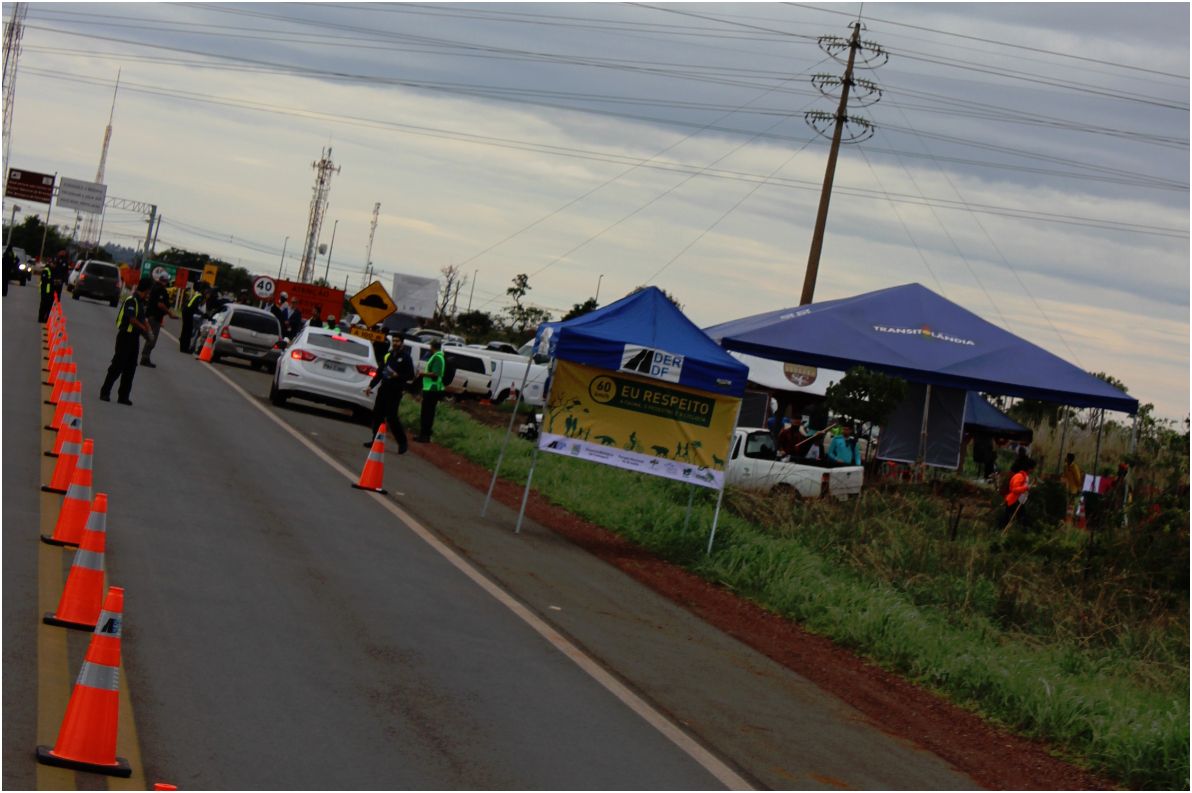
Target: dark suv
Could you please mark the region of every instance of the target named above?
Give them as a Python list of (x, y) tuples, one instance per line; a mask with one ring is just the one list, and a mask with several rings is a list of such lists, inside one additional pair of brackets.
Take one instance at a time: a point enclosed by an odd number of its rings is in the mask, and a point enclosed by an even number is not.
[(84, 296), (107, 301), (113, 307), (117, 305), (121, 291), (121, 282), (119, 269), (116, 265), (105, 262), (88, 260), (83, 264), (73, 288), (72, 297), (76, 300)]

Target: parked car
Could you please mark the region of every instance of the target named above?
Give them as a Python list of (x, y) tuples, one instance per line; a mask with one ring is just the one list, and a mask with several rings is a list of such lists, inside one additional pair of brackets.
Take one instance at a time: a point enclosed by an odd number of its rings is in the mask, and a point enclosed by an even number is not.
[(77, 261), (70, 265), (70, 266), (65, 286), (67, 291), (72, 291), (76, 283), (85, 261)]
[(532, 357), (534, 363), (542, 365), (548, 364), (550, 360), (550, 356), (542, 352), (532, 355), (533, 351), (534, 339), (530, 339), (517, 350), (518, 354), (524, 357)]
[(119, 268), (115, 264), (93, 260), (87, 260), (77, 265), (68, 278), (68, 288), (72, 293), (72, 298), (76, 300), (82, 297), (88, 297), (107, 301), (114, 308), (119, 301), (122, 285)]
[(440, 340), (443, 346), (466, 346), (466, 340), (464, 337), (434, 329), (417, 327), (406, 331), (405, 338), (410, 340), (424, 343), (428, 343), (436, 338)]
[(833, 466), (826, 462), (819, 463), (811, 461), (790, 462), (777, 460), (777, 448), (773, 437), (769, 431), (761, 428), (739, 428), (735, 429), (726, 470), (726, 483), (745, 488), (806, 498), (830, 496), (843, 500), (860, 493), (864, 475), (862, 466)]
[(358, 420), (370, 420), (377, 393), (367, 396), (363, 392), (377, 372), (377, 362), (372, 344), (365, 340), (336, 330), (306, 326), (285, 348), (285, 354), (279, 359), (270, 392), (270, 399), (274, 405), (283, 405), (290, 397), (351, 409)]
[[(454, 378), (445, 385), (447, 393), (464, 397), (489, 398), (495, 366), (494, 361), (477, 351), (462, 347), (452, 347), (444, 346), (443, 352), (449, 368), (455, 368)], [(416, 371), (420, 372), (431, 353), (429, 345), (414, 341), (405, 341), (414, 362)]]
[(213, 363), (224, 357), (247, 360), (254, 369), (266, 368), (273, 372), (281, 353), (281, 328), (277, 318), (269, 311), (241, 304), (227, 304), (209, 319), (204, 320), (196, 330), (194, 339), (196, 355), (201, 352), (202, 345), (213, 327), (215, 334), (212, 356)]
[(21, 248), (14, 247), (13, 252), (16, 258), (17, 264), (17, 269), (14, 277), (18, 279), (21, 286), (25, 286), (31, 275), (32, 267), (32, 262), (26, 251)]

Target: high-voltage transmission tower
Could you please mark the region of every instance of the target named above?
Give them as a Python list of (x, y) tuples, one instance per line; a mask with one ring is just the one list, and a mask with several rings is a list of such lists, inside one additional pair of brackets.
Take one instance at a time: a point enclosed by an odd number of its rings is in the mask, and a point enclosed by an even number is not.
[(317, 253), (318, 240), (329, 197), (331, 175), (340, 172), (340, 167), (334, 165), (331, 159), (332, 149), (328, 147), (323, 150), (320, 160), (313, 162), (312, 166), (316, 171), (316, 178), (310, 210), (306, 240), (297, 278), (300, 283), (309, 283), (313, 280)]
[(362, 284), (362, 288), (371, 282), (372, 270), (372, 260), (371, 255), (379, 216), (380, 202), (376, 202), (373, 211), (365, 263), (364, 276), (365, 283)]
[(10, 162), (11, 130), (14, 104), (17, 67), (24, 27), (23, 23), (27, 12), (28, 3), (16, 3), (11, 17), (4, 27), (3, 82), (3, 116), (4, 162), (7, 166)]
[[(800, 305), (810, 304), (813, 299), (839, 148), (842, 142), (855, 143), (869, 139), (874, 133), (874, 126), (866, 119), (846, 114), (851, 89), (857, 89), (856, 103), (863, 106), (874, 103), (881, 99), (881, 91), (873, 81), (854, 78), (854, 68), (878, 68), (889, 59), (886, 53), (877, 43), (860, 40), (862, 26), (859, 21), (852, 24), (853, 34), (850, 39), (834, 36), (820, 36), (819, 41), (820, 48), (839, 63), (842, 51), (849, 50), (844, 77), (822, 74), (813, 75), (812, 82), (827, 97), (837, 88), (841, 91), (838, 109), (834, 115), (821, 111), (805, 112), (805, 121), (818, 133), (826, 137), (829, 123), (834, 124), (832, 139), (813, 237), (800, 301)], [(848, 137), (843, 137), (847, 129)]]
[[(119, 85), (121, 70), (118, 69), (118, 73), (114, 91), (111, 109), (108, 123), (105, 129), (100, 159), (95, 180), (96, 184), (103, 184), (105, 176), (106, 164), (113, 127), (114, 112)], [(95, 214), (88, 214), (82, 235), (80, 239), (86, 247), (97, 247), (100, 243), (99, 236), (102, 231), (102, 215), (98, 230)], [(76, 226), (78, 222), (78, 215), (76, 215)]]

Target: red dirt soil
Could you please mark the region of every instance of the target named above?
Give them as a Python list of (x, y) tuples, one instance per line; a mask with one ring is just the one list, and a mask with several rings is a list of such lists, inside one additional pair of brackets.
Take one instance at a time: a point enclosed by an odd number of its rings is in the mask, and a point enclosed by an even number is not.
[[(828, 639), (805, 631), (800, 626), (654, 556), (635, 544), (550, 503), (536, 491), (531, 491), (526, 513), (531, 519), (559, 534), (730, 635), (813, 682), (866, 715), (873, 725), (889, 734), (908, 739), (940, 757), (987, 789), (1036, 790), (1117, 790), (1115, 783), (1054, 757), (1044, 743), (1018, 737), (920, 687), (857, 657)], [(414, 443), (410, 450), (471, 486), (487, 492), (492, 473), (439, 445)], [(522, 486), (500, 478), (493, 497), (515, 510), (520, 506)]]

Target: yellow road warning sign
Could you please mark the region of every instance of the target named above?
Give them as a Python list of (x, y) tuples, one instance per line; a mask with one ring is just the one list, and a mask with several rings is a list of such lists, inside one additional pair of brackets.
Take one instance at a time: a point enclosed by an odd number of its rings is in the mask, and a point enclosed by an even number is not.
[(207, 283), (213, 286), (215, 285), (218, 272), (218, 266), (212, 263), (207, 263), (204, 267), (203, 272), (199, 280)]
[(385, 341), (387, 337), (384, 332), (371, 330), (362, 326), (354, 326), (349, 329), (349, 334), (371, 341)]
[(365, 325), (370, 326), (380, 322), (396, 311), (396, 305), (379, 281), (375, 281), (350, 298), (349, 303)]

